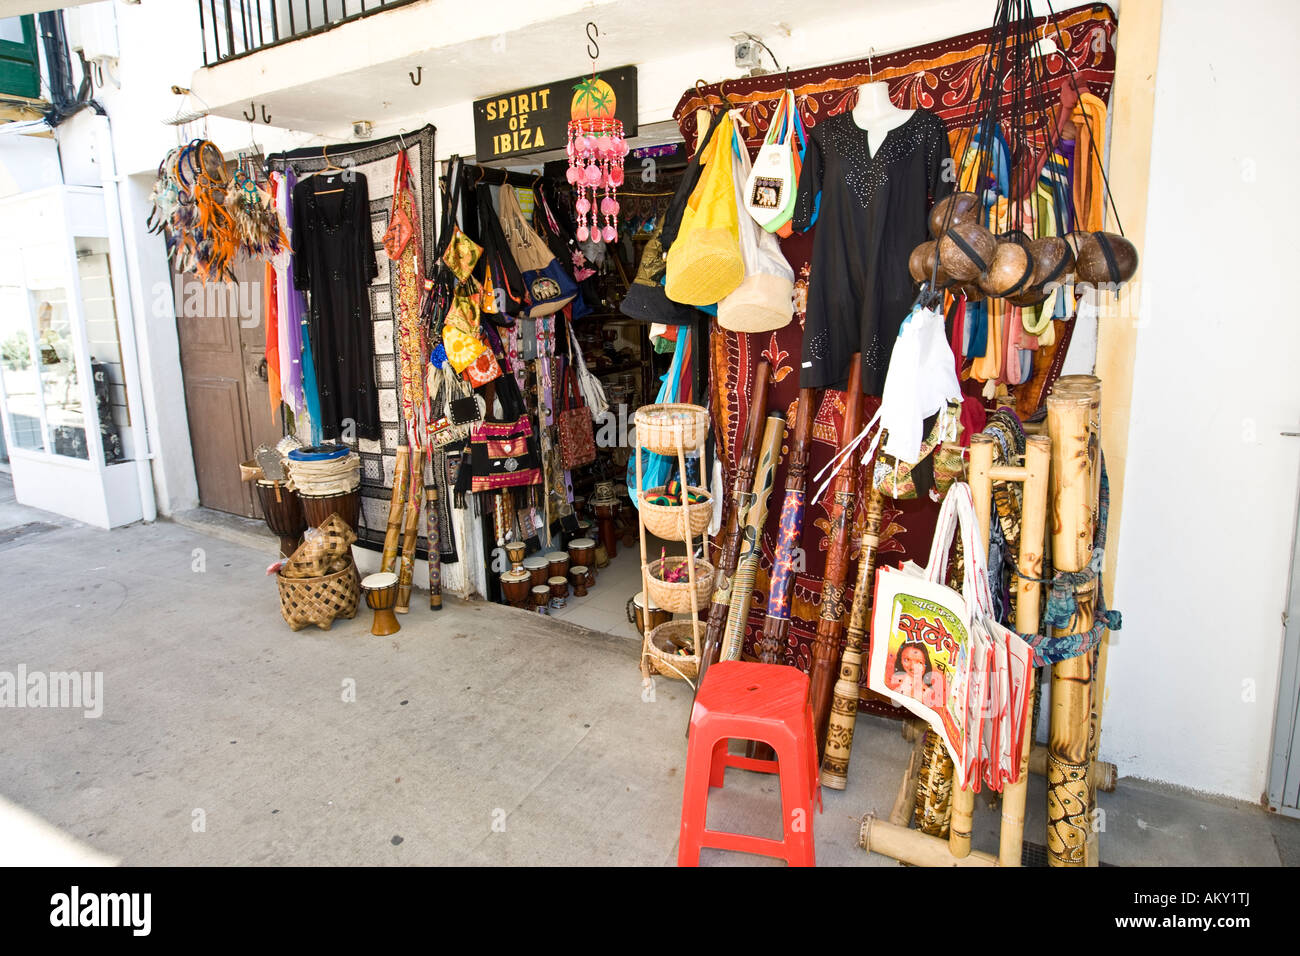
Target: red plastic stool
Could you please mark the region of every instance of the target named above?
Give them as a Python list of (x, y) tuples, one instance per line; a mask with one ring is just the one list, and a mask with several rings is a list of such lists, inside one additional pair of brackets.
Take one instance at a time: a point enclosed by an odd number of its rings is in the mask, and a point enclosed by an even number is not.
[[(679, 843), (678, 866), (698, 866), (701, 847), (741, 851), (784, 859), (792, 866), (815, 866), (812, 811), (815, 799), (820, 810), (821, 799), (812, 716), (806, 705), (809, 680), (799, 669), (789, 666), (731, 661), (711, 665), (699, 689), (692, 712)], [(784, 839), (779, 840), (705, 829), (709, 787), (723, 787), (727, 766), (780, 775)], [(728, 753), (728, 741), (733, 738), (760, 741), (773, 747), (777, 760), (760, 760)]]

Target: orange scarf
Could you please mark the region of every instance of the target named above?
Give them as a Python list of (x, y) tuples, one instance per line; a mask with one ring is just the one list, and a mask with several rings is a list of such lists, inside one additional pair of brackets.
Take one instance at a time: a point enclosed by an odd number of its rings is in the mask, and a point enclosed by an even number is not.
[(1104, 189), (1101, 160), (1105, 153), (1106, 106), (1100, 99), (1091, 93), (1083, 92), (1070, 117), (1076, 128), (1073, 180), (1073, 198), (1078, 221), (1073, 225), (1076, 230), (1097, 231), (1104, 227)]

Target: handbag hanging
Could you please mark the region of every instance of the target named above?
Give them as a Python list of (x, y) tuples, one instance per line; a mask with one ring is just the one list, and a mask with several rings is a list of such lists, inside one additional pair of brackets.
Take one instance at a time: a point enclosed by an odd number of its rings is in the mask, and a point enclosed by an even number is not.
[[(745, 275), (739, 286), (718, 303), (717, 318), (719, 326), (734, 331), (748, 333), (771, 331), (788, 325), (793, 315), (794, 272), (781, 250), (777, 237), (763, 228), (751, 216), (741, 216), (738, 226), (741, 252)], [(738, 139), (738, 149), (732, 151), (731, 158), (737, 205), (745, 205), (747, 184), (753, 180), (747, 147)]]
[(490, 186), (480, 184), (475, 190), (479, 223), (479, 233), (483, 241), (483, 252), (476, 275), (481, 279), (484, 288), (483, 309), (493, 324), (503, 327), (514, 323), (510, 317), (522, 314), (525, 310), (526, 287), (518, 265), (510, 250), (499, 219), (492, 203)]
[(769, 232), (774, 232), (793, 216), (797, 183), (795, 176), (792, 142), (794, 138), (793, 126), (794, 90), (786, 89), (770, 124), (763, 144), (745, 180), (743, 192), (743, 203), (748, 213), (758, 225)]
[(595, 460), (596, 454), (592, 416), (589, 409), (583, 402), (576, 385), (573, 363), (569, 363), (564, 374), (565, 385), (561, 394), (561, 400), (564, 404), (558, 415), (557, 427), (561, 461), (565, 469), (571, 471)]
[(495, 398), (501, 403), (502, 413), (499, 420), (490, 415), (471, 430), (471, 475), (470, 490), (475, 492), (538, 484), (541, 480), (540, 452), (537, 438), (517, 384), (512, 376), (507, 375), (495, 380)]
[(717, 303), (737, 288), (745, 275), (739, 243), (739, 218), (731, 157), (735, 137), (732, 118), (729, 110), (723, 117), (706, 153), (701, 159), (704, 169), (683, 213), (680, 232), (667, 253), (665, 291), (669, 299), (698, 307)]
[(448, 187), (444, 193), (444, 201), (437, 256), (459, 281), (464, 281), (471, 276), (483, 249), (462, 231), (455, 220), (460, 201), (461, 183), (463, 176), (463, 163), (458, 156), (453, 156), (449, 162), (447, 179)]
[(519, 267), (532, 305), (528, 314), (531, 319), (552, 314), (573, 300), (578, 291), (576, 284), (557, 259), (543, 239), (531, 228), (524, 216), (513, 187), (503, 186), (500, 193), (501, 224), (507, 244)]

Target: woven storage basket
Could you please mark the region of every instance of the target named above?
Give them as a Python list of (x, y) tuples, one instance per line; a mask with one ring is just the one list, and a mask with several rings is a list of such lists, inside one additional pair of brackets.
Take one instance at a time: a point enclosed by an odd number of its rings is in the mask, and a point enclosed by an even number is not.
[[(646, 635), (643, 652), (647, 660), (649, 671), (670, 678), (695, 682), (699, 669), (698, 648), (704, 637), (708, 627), (702, 622), (685, 620), (667, 622), (656, 627)], [(671, 648), (689, 645), (696, 649), (691, 655), (683, 656), (673, 653)], [(694, 635), (692, 638), (692, 624), (694, 624)]]
[(712, 500), (706, 489), (695, 487), (687, 490), (704, 495), (704, 500), (686, 506), (654, 504), (649, 500), (663, 494), (665, 488), (661, 486), (642, 492), (640, 496), (640, 515), (647, 531), (663, 540), (674, 541), (686, 541), (682, 525), (683, 510), (689, 511), (690, 534), (695, 537), (701, 536), (708, 526), (712, 513)]
[(241, 481), (246, 482), (254, 481), (264, 477), (264, 471), (261, 465), (254, 460), (240, 462)]
[(672, 457), (678, 453), (678, 434), (681, 433), (681, 449), (687, 452), (702, 448), (707, 440), (709, 432), (708, 413), (706, 409), (696, 405), (680, 403), (644, 405), (635, 412), (634, 420), (639, 444), (654, 453)]
[[(672, 556), (651, 561), (646, 567), (650, 597), (660, 608), (675, 613), (690, 613), (692, 609), (689, 579), (678, 582), (665, 582), (661, 576), (661, 566), (666, 560), (669, 570), (678, 566), (685, 568), (687, 563), (686, 556)], [(697, 605), (702, 609), (707, 608), (713, 592), (714, 566), (702, 559), (697, 559), (695, 563)]]
[(357, 537), (354, 531), (336, 514), (332, 514), (294, 553), (286, 562), (281, 572), (284, 577), (295, 579), (310, 579), (330, 574), (338, 565), (338, 559), (342, 558), (351, 563), (350, 547)]
[(313, 624), (327, 631), (335, 619), (340, 617), (350, 619), (355, 617), (359, 606), (360, 590), (358, 573), (354, 563), (349, 561), (341, 571), (319, 577), (298, 579), (286, 578), (277, 572), (282, 615), (293, 631), (297, 631)]

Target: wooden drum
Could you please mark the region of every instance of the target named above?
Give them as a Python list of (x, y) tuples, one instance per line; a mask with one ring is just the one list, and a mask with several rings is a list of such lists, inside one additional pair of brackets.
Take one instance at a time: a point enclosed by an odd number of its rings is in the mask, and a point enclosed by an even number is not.
[(647, 598), (644, 591), (639, 591), (629, 600), (627, 610), (629, 622), (635, 624), (639, 633), (643, 636), (648, 632), (659, 626), (672, 620), (672, 613), (659, 607), (653, 600)]
[(569, 556), (566, 552), (556, 551), (547, 554), (546, 559), (548, 563), (548, 578), (565, 577), (567, 574), (570, 562)]
[(400, 630), (400, 626), (394, 613), (398, 583), (397, 575), (391, 572), (382, 572), (368, 575), (362, 580), (360, 585), (368, 607), (374, 611), (371, 633), (378, 636), (388, 636)]
[(340, 517), (353, 531), (357, 533), (361, 498), (359, 487), (349, 492), (327, 495), (300, 495), (307, 524), (311, 527), (318, 527), (328, 519), (331, 514), (337, 513)]
[(548, 614), (548, 605), (550, 598), (550, 589), (548, 585), (542, 584), (531, 588), (531, 593), (533, 608), (537, 613), (544, 614)]
[(550, 576), (548, 560), (542, 555), (535, 555), (524, 560), (523, 569), (529, 574), (531, 587), (546, 586)]
[(589, 575), (588, 567), (580, 565), (575, 565), (570, 568), (569, 579), (575, 597), (586, 596), (587, 592)]
[(301, 543), (303, 534), (307, 527), (302, 501), (298, 493), (287, 488), (284, 482), (264, 478), (256, 480), (256, 490), (267, 526), (280, 540), (280, 552), (283, 557), (290, 557)]
[(567, 578), (563, 576), (554, 576), (549, 579), (550, 605), (551, 609), (560, 609), (566, 607), (569, 590)]
[(590, 538), (575, 538), (568, 544), (568, 552), (570, 567), (583, 566), (589, 568), (595, 566), (595, 553), (596, 545), (594, 540)]
[(513, 607), (520, 608), (526, 608), (528, 604), (528, 598), (531, 587), (531, 580), (528, 572), (521, 569), (507, 571), (501, 574), (500, 581), (503, 594), (508, 603)]
[(504, 546), (507, 556), (511, 563), (510, 571), (522, 571), (524, 567), (523, 563), (526, 550), (526, 545), (522, 542), (509, 542)]

